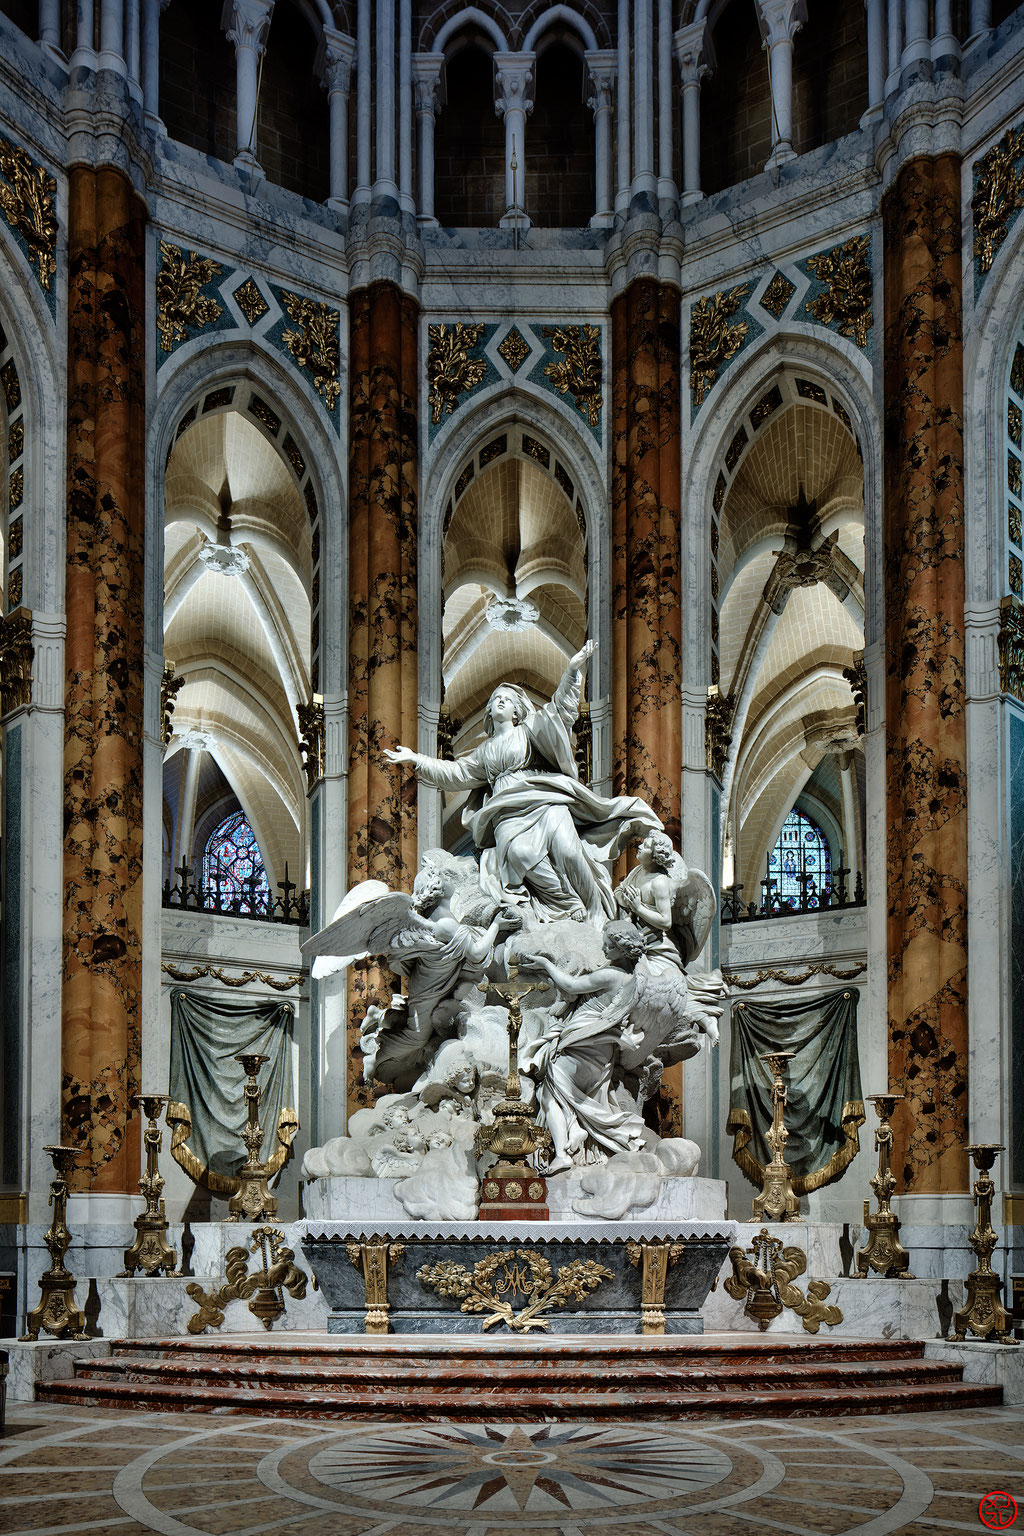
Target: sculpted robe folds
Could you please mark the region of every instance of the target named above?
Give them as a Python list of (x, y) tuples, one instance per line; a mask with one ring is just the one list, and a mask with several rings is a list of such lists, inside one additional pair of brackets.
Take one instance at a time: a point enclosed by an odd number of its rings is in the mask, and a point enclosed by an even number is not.
[(630, 839), (662, 825), (654, 812), (634, 796), (602, 797), (579, 781), (570, 736), (579, 712), (580, 674), (568, 671), (551, 700), (501, 736), (491, 739), (453, 763), (418, 756), (415, 771), (424, 782), (446, 791), (477, 789), (462, 815), (480, 851), (480, 884), (495, 901), (528, 904), (541, 922), (579, 913), (599, 922), (616, 914), (609, 867)]

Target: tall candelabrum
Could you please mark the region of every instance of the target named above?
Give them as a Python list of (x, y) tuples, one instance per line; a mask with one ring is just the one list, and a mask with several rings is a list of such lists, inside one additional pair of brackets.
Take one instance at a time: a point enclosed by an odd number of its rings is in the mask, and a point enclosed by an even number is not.
[(246, 1149), (246, 1158), (238, 1174), (239, 1188), (229, 1201), (227, 1221), (258, 1222), (276, 1219), (278, 1201), (267, 1188), (268, 1169), (259, 1154), (263, 1139), (263, 1129), (259, 1121), (260, 1091), (258, 1081), (259, 1069), (270, 1058), (257, 1052), (243, 1052), (233, 1058), (241, 1064), (246, 1077), (244, 1092), (248, 1119), (240, 1134)]
[(787, 1091), (784, 1077), (786, 1066), (795, 1053), (790, 1051), (779, 1051), (762, 1054), (759, 1058), (766, 1063), (772, 1075), (772, 1125), (766, 1133), (766, 1141), (772, 1152), (772, 1160), (764, 1169), (761, 1192), (753, 1199), (751, 1220), (755, 1222), (795, 1220), (800, 1216), (800, 1202), (792, 1187), (792, 1171), (785, 1159), (785, 1148), (789, 1135), (784, 1123), (784, 1112), (787, 1099)]
[(997, 1244), (997, 1237), (991, 1223), (991, 1203), (996, 1188), (989, 1174), (998, 1152), (1004, 1149), (998, 1144), (972, 1144), (965, 1147), (980, 1175), (973, 1185), (973, 1195), (977, 1210), (977, 1223), (968, 1238), (978, 1259), (977, 1268), (968, 1276), (965, 1306), (954, 1314), (952, 1325), (954, 1339), (963, 1340), (968, 1332), (980, 1338), (1013, 1343), (1011, 1335), (1012, 1319), (1004, 1307), (1000, 1298), (1001, 1281), (991, 1268), (991, 1256)]
[(496, 1164), (484, 1175), (479, 1220), (546, 1220), (548, 1216), (546, 1179), (529, 1163), (534, 1154), (551, 1152), (551, 1139), (547, 1129), (536, 1124), (536, 1103), (524, 1103), (518, 1067), (518, 1043), (522, 1020), (522, 998), (533, 991), (548, 988), (548, 981), (523, 983), (518, 980), (518, 968), (515, 961), (509, 961), (507, 982), (480, 982), (480, 990), (497, 992), (508, 1005), (509, 1063), (505, 1097), (493, 1106), (493, 1124), (480, 1127), (476, 1135), (477, 1152), (489, 1151), (497, 1158)]
[(68, 1180), (78, 1149), (61, 1145), (43, 1147), (53, 1162), (56, 1175), (50, 1186), (49, 1202), (53, 1209), (52, 1222), (44, 1237), (51, 1261), (50, 1267), (40, 1277), (41, 1302), (26, 1315), (27, 1330), (23, 1341), (37, 1341), (41, 1329), (57, 1337), (69, 1336), (77, 1340), (87, 1339), (86, 1321), (83, 1311), (77, 1307), (74, 1296), (76, 1280), (64, 1263), (64, 1256), (72, 1239), (66, 1223), (66, 1209), (69, 1190)]
[(896, 1189), (896, 1180), (891, 1170), (893, 1135), (891, 1120), (896, 1104), (902, 1101), (904, 1095), (879, 1094), (870, 1096), (880, 1122), (875, 1131), (875, 1148), (879, 1156), (878, 1170), (869, 1181), (878, 1201), (878, 1211), (873, 1215), (869, 1213), (869, 1200), (865, 1199), (863, 1223), (869, 1234), (868, 1242), (855, 1256), (856, 1277), (865, 1278), (869, 1269), (886, 1278), (914, 1278), (909, 1269), (910, 1255), (899, 1241), (900, 1219), (890, 1208), (890, 1201)]
[(132, 1277), (137, 1270), (143, 1270), (148, 1277), (174, 1274), (177, 1257), (176, 1251), (167, 1240), (168, 1224), (161, 1195), (165, 1182), (158, 1171), (158, 1157), (162, 1144), (162, 1135), (157, 1122), (168, 1100), (166, 1095), (142, 1094), (134, 1098), (149, 1122), (145, 1131), (146, 1170), (139, 1181), (139, 1189), (145, 1200), (145, 1211), (135, 1218), (136, 1237), (131, 1247), (124, 1250), (124, 1269), (121, 1273), (123, 1277)]

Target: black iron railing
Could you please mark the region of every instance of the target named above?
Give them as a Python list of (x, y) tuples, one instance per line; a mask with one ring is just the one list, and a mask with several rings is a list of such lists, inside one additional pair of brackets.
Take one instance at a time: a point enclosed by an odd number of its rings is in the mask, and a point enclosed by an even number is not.
[(290, 880), (286, 862), (283, 881), (277, 882), (278, 896), (260, 888), (260, 876), (254, 875), (242, 881), (240, 891), (229, 879), (216, 877), (207, 883), (196, 879), (196, 871), (184, 862), (173, 871), (177, 883), (166, 880), (163, 887), (162, 905), (165, 909), (209, 913), (259, 921), (305, 926), (309, 925), (309, 891), (298, 891), (296, 883)]
[(734, 884), (723, 888), (721, 895), (721, 923), (730, 923), (787, 917), (865, 906), (865, 899), (862, 874), (856, 871), (851, 895), (849, 880), (853, 870), (837, 867), (828, 881), (819, 884), (813, 875), (799, 875), (795, 877), (800, 888), (799, 895), (781, 895), (778, 890), (778, 880), (770, 877), (760, 881), (761, 893), (760, 901), (743, 902), (743, 884)]

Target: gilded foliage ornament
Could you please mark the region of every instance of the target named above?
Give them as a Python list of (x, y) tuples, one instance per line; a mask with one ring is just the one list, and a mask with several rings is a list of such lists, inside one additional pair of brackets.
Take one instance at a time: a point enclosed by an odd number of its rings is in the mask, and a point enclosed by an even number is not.
[(852, 340), (862, 349), (867, 346), (868, 331), (873, 324), (872, 305), (872, 276), (869, 262), (870, 236), (863, 234), (808, 259), (807, 266), (825, 286), (825, 291), (807, 301), (806, 309), (822, 325), (837, 327), (840, 334)]
[[(539, 1315), (542, 1311), (583, 1299), (605, 1280), (615, 1278), (610, 1270), (592, 1260), (575, 1260), (553, 1272), (551, 1264), (540, 1254), (527, 1248), (494, 1253), (477, 1263), (471, 1271), (461, 1264), (448, 1260), (424, 1266), (417, 1273), (417, 1279), (440, 1296), (460, 1300), (463, 1313), (489, 1313), (482, 1326), (484, 1330), (502, 1322), (515, 1331), (550, 1330), (550, 1322)], [(514, 1297), (522, 1296), (526, 1304), (520, 1311), (514, 1311)]]
[(211, 296), (203, 295), (201, 290), (222, 272), (221, 265), (210, 258), (202, 257), (192, 250), (184, 254), (180, 248), (160, 240), (161, 264), (156, 278), (157, 324), (162, 350), (166, 353), (185, 340), (189, 329), (199, 330), (214, 323), (222, 314), (222, 305)]
[(585, 415), (591, 428), (598, 426), (602, 404), (602, 365), (600, 347), (600, 328), (595, 325), (586, 324), (576, 326), (544, 327), (543, 335), (551, 340), (554, 351), (564, 354), (564, 361), (547, 363), (544, 373), (561, 395), (572, 394), (578, 409)]
[(32, 615), (30, 609), (18, 608), (4, 616), (0, 616), (0, 716), (5, 716), (14, 710), (31, 704), (32, 667), (34, 656), (34, 648), (32, 640)]
[(706, 766), (708, 770), (721, 780), (732, 739), (731, 728), (735, 705), (733, 697), (722, 693), (715, 684), (708, 689), (705, 719)]
[(749, 284), (742, 284), (729, 291), (720, 291), (698, 301), (691, 307), (690, 338), (690, 384), (694, 404), (701, 405), (717, 378), (720, 368), (737, 353), (750, 330), (746, 321), (730, 322), (749, 292)]
[(41, 286), (50, 291), (56, 268), (55, 254), (58, 230), (54, 201), (57, 181), (44, 168), (35, 164), (23, 149), (0, 136), (0, 172), (6, 184), (0, 184), (0, 207), (12, 228), (26, 242), (30, 260), (37, 265)]
[(974, 169), (974, 192), (971, 205), (974, 229), (974, 256), (982, 273), (991, 270), (996, 252), (1006, 236), (1009, 221), (1014, 213), (1024, 208), (1024, 168), (1016, 163), (1024, 157), (1024, 125), (1007, 130), (998, 141), (976, 163)]
[(299, 731), (299, 747), (302, 754), (309, 794), (323, 776), (325, 752), (325, 717), (322, 697), (315, 695), (308, 704), (298, 704), (296, 708)]
[(858, 736), (864, 735), (866, 728), (867, 675), (864, 652), (856, 652), (851, 665), (842, 669), (842, 674), (850, 686), (856, 708), (856, 728)]
[[(271, 1226), (255, 1227), (250, 1235), (248, 1248), (241, 1246), (230, 1248), (225, 1257), (226, 1283), (216, 1291), (208, 1293), (197, 1283), (187, 1285), (186, 1292), (198, 1305), (198, 1310), (187, 1322), (190, 1334), (203, 1334), (208, 1327), (220, 1328), (224, 1320), (224, 1308), (233, 1300), (248, 1300), (250, 1312), (269, 1330), (285, 1310), (283, 1290), (299, 1301), (306, 1295), (307, 1275), (294, 1264), (295, 1253), (285, 1244), (283, 1232)], [(248, 1272), (249, 1255), (258, 1253), (261, 1259), (261, 1267), (252, 1274)]]
[(450, 327), (445, 323), (430, 324), (428, 331), (429, 347), (426, 368), (429, 385), (428, 399), (431, 406), (431, 419), (436, 426), (441, 420), (442, 414), (452, 414), (460, 395), (476, 387), (485, 375), (487, 364), (484, 358), (471, 358), (468, 353), (479, 344), (484, 331), (483, 323), (469, 324), (459, 321)]
[(336, 408), (341, 392), (340, 375), (339, 312), (326, 304), (303, 297), (287, 290), (281, 290), (281, 298), (289, 317), (296, 324), (297, 330), (284, 329), (282, 341), (300, 367), (312, 374), (314, 387), (332, 413)]
[(297, 974), (281, 978), (259, 970), (244, 970), (237, 976), (229, 976), (222, 967), (206, 964), (186, 970), (165, 961), (161, 966), (162, 972), (179, 982), (188, 982), (209, 977), (231, 988), (240, 988), (257, 981), (281, 992), (297, 988), (303, 979)]
[(997, 640), (1000, 690), (1024, 701), (1024, 605), (1021, 600), (1011, 595), (1003, 598), (1000, 604), (1000, 621)]
[(162, 744), (166, 748), (170, 741), (173, 729), (172, 720), (176, 703), (176, 696), (184, 684), (186, 678), (177, 676), (173, 664), (165, 663), (161, 680), (161, 734)]

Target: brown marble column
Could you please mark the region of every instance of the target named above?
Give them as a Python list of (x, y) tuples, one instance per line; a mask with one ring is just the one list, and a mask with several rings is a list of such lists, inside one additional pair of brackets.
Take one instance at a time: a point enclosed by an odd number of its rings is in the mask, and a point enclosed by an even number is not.
[[(646, 279), (634, 282), (612, 305), (612, 559), (612, 684), (614, 793), (637, 794), (656, 809), (677, 848), (681, 833), (681, 461), (679, 293), (674, 288)], [(681, 1123), (681, 1067), (668, 1071), (658, 1107), (663, 1134), (679, 1134)]]
[(961, 162), (955, 155), (917, 158), (904, 166), (883, 202), (885, 317), (885, 583), (889, 1087), (907, 1096), (895, 1124), (893, 1169), (908, 1194), (962, 1191), (968, 1187), (964, 1143), (967, 1139), (967, 877), (962, 396)]
[(64, 968), (62, 998), (62, 1138), (80, 1149), (77, 1187), (98, 1193), (135, 1191), (139, 1171), (139, 1126), (130, 1103), (141, 1086), (141, 970), (142, 778), (145, 398), (144, 393), (144, 213), (127, 178), (115, 169), (75, 166), (69, 174), (68, 471), (66, 600), (67, 618), (64, 777)]
[[(417, 304), (390, 282), (380, 281), (356, 292), (350, 301), (349, 695), (348, 884), (378, 878), (394, 889), (410, 889), (416, 870), (416, 776), (386, 761), (384, 749), (417, 744), (417, 555), (418, 521), (416, 408), (417, 388)], [(350, 969), (348, 1000), (348, 1109), (372, 1102), (376, 1093), (363, 1084), (359, 1029), (369, 1002), (388, 1003), (393, 980), (374, 966)]]

